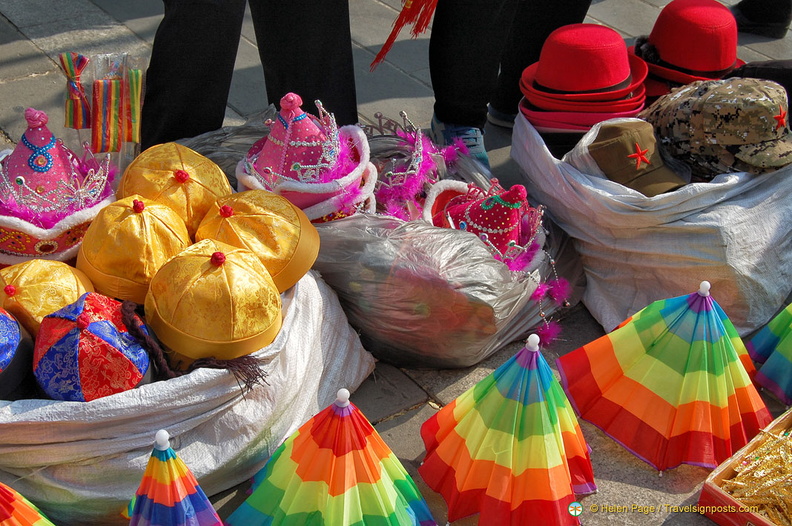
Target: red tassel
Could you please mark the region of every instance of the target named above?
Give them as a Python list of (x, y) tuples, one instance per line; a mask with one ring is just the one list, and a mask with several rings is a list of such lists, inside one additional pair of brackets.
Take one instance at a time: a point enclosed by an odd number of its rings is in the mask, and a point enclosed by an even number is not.
[(380, 50), (370, 66), (372, 72), (378, 64), (382, 62), (387, 54), (390, 50), (403, 27), (408, 24), (412, 24), (413, 26), (411, 33), (414, 38), (425, 32), (428, 27), (436, 8), (437, 0), (406, 0), (400, 13), (395, 21), (391, 32)]

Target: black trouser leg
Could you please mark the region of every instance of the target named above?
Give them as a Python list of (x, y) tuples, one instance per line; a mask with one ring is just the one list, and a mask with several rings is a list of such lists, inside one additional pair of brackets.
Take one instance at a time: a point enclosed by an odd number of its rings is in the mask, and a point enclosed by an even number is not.
[(193, 136), (220, 128), (223, 122), (239, 41), (246, 0), (164, 0), (165, 13), (156, 33), (147, 74), (141, 118), (141, 145), (144, 149), (156, 144)]

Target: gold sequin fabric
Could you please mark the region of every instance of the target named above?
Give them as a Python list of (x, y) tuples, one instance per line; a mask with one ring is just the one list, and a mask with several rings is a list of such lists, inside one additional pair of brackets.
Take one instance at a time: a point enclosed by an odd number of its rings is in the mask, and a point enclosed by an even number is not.
[[(102, 209), (88, 229), (78, 252), (77, 267), (88, 275), (97, 291), (108, 296), (143, 304), (149, 283), (159, 268), (167, 261), (189, 246), (191, 242), (186, 226), (177, 213), (167, 206), (138, 195), (134, 195), (115, 202)], [(139, 212), (134, 209), (136, 200), (138, 204)]]
[(218, 199), (211, 207), (196, 232), (196, 240), (213, 239), (241, 248), (246, 248), (255, 253), (270, 273), (279, 291), (283, 292), (295, 284), (311, 267), (318, 256), (320, 241), (319, 234), (304, 212), (282, 196), (263, 190), (249, 190)]

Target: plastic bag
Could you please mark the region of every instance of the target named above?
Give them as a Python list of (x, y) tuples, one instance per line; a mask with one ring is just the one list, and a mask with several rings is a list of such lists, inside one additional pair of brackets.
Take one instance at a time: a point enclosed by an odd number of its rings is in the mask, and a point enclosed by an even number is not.
[(608, 331), (651, 302), (692, 293), (703, 279), (711, 282), (713, 295), (742, 336), (764, 325), (784, 303), (792, 288), (792, 200), (792, 165), (760, 177), (742, 173), (721, 174), (710, 182), (689, 184), (675, 191), (650, 198), (603, 177), (580, 172), (571, 165), (553, 158), (537, 131), (519, 114), (514, 129), (511, 155), (521, 168), (529, 195), (546, 205), (548, 214), (573, 238), (585, 269), (586, 285), (583, 302), (596, 320)]
[(469, 232), (433, 226), (421, 220), (407, 222), (384, 216), (359, 214), (354, 216), (318, 225), (321, 241), (320, 253), (314, 267), (338, 294), (351, 325), (359, 330), (364, 346), (378, 358), (398, 366), (450, 368), (466, 367), (478, 363), (505, 345), (523, 336), (558, 310), (560, 306), (549, 301), (535, 302), (530, 298), (539, 283), (554, 276), (550, 258), (555, 259), (557, 272), (575, 286), (568, 302), (575, 304), (581, 292), (582, 269), (576, 266), (577, 259), (557, 232), (548, 235), (547, 253), (531, 272), (515, 273), (494, 258), (481, 240)]
[(67, 402), (47, 400), (0, 401), (0, 479), (38, 505), (51, 520), (71, 525), (97, 525), (129, 524), (119, 514), (140, 485), (157, 430), (165, 429), (172, 435), (172, 447), (195, 475), (207, 495), (213, 495), (241, 483), (257, 472), (275, 448), (304, 422), (332, 402), (341, 386), (354, 391), (374, 369), (374, 360), (349, 325), (334, 292), (311, 271), (283, 295), (284, 324), (275, 341), (255, 354), (270, 361), (265, 366), (267, 385), (258, 385), (243, 395), (232, 373), (226, 370), (200, 369), (184, 376), (147, 385), (89, 402)]

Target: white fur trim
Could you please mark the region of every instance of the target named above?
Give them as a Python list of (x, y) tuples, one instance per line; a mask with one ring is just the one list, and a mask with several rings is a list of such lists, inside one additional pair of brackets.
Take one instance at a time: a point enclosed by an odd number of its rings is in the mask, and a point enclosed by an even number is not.
[[(71, 228), (94, 219), (100, 210), (116, 200), (115, 194), (112, 194), (93, 206), (82, 209), (66, 217), (48, 229), (41, 228), (19, 218), (8, 216), (0, 216), (0, 228), (19, 231), (41, 240), (52, 240), (58, 237)], [(0, 252), (0, 264), (10, 265), (34, 259), (45, 259), (61, 261), (65, 261), (75, 257), (81, 242), (66, 250), (45, 255), (39, 257), (14, 255)]]
[[(328, 194), (337, 193), (348, 187), (357, 183), (362, 177), (370, 158), (370, 147), (364, 131), (357, 125), (348, 125), (339, 128), (340, 140), (350, 140), (360, 159), (358, 165), (348, 174), (338, 179), (324, 183), (309, 183), (288, 179), (281, 180), (271, 191), (280, 194), (288, 192), (294, 192), (308, 194)], [(252, 165), (253, 159), (239, 161), (236, 168), (238, 187), (246, 189), (266, 189), (255, 176), (247, 171), (246, 164)]]
[(441, 180), (431, 186), (426, 198), (422, 213), (422, 218), (429, 223), (433, 223), (431, 211), (438, 196), (443, 192), (450, 191), (454, 193), (463, 195), (467, 194), (469, 188), (469, 184), (464, 182), (450, 179)]
[[(361, 188), (361, 197), (353, 204), (357, 205), (364, 204), (364, 211), (372, 213), (376, 210), (376, 201), (374, 197), (374, 189), (376, 184), (378, 173), (376, 168), (371, 162), (367, 162), (363, 168), (362, 177), (363, 184)], [(336, 212), (343, 208), (345, 199), (344, 194), (339, 194), (307, 208), (303, 209), (307, 217), (312, 221)]]
[(246, 170), (246, 160), (242, 159), (237, 164), (235, 172), (237, 183), (237, 191), (239, 192), (256, 189), (259, 190), (266, 190), (260, 182)]

